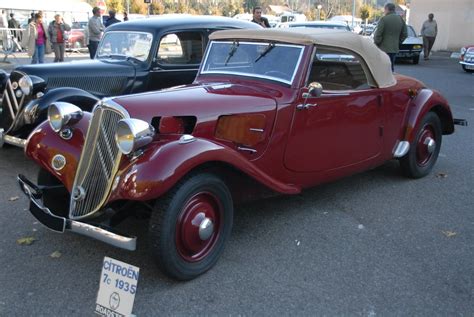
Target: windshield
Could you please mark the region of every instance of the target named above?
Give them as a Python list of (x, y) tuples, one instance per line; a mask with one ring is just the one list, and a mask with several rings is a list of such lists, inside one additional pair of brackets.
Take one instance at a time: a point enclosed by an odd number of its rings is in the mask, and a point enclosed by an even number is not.
[(211, 42), (208, 52), (202, 67), (201, 74), (217, 73), (249, 76), (269, 79), (291, 84), (293, 80), (299, 65), (304, 46), (284, 44), (279, 44), (268, 42)]
[(153, 35), (149, 33), (119, 31), (117, 32), (107, 32), (101, 40), (97, 55), (98, 58), (105, 57), (119, 57), (136, 59), (140, 61), (144, 61), (148, 59), (149, 53), (151, 48)]

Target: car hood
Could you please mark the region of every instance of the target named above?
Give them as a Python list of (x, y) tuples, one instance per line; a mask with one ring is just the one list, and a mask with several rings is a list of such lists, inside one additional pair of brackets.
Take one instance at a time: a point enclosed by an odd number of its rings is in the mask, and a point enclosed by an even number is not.
[(196, 84), (172, 88), (150, 93), (145, 93), (114, 98), (113, 100), (127, 110), (132, 118), (141, 119), (150, 123), (153, 117), (170, 116), (195, 116), (199, 122), (215, 120), (220, 116), (228, 114), (249, 113), (272, 111), (276, 110), (276, 98), (280, 94), (278, 91), (268, 90), (264, 91), (254, 87), (250, 87), (236, 84), (222, 83), (215, 83), (211, 84)]
[(403, 42), (403, 44), (407, 44), (416, 45), (416, 44), (421, 45), (423, 44), (423, 42), (422, 38), (416, 37), (407, 37)]
[(62, 87), (73, 87), (85, 90), (99, 97), (111, 96), (123, 93), (127, 84), (128, 79), (135, 77), (136, 70), (134, 65), (131, 61), (106, 59), (102, 60), (95, 59), (60, 63), (56, 63), (29, 65), (21, 66), (15, 69), (30, 75), (34, 75), (40, 77), (46, 81), (46, 89)]

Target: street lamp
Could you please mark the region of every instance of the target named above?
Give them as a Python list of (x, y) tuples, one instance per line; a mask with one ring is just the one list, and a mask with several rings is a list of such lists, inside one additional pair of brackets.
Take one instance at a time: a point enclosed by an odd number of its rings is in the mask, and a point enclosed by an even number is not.
[(317, 6), (319, 18), (320, 21), (321, 19), (321, 10), (322, 6), (323, 5), (319, 4)]

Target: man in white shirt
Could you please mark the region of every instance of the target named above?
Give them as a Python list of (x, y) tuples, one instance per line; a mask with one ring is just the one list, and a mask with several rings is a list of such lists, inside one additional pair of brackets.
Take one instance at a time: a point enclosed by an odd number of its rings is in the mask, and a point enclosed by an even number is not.
[(94, 7), (92, 11), (93, 17), (89, 19), (88, 28), (88, 32), (89, 44), (88, 46), (91, 59), (94, 59), (102, 34), (105, 28), (101, 20), (100, 11), (99, 7)]
[(431, 13), (428, 16), (428, 20), (426, 20), (423, 24), (420, 32), (423, 38), (424, 54), (424, 60), (428, 60), (429, 56), (437, 35), (438, 30), (437, 26), (437, 22), (434, 19), (434, 15), (435, 14)]

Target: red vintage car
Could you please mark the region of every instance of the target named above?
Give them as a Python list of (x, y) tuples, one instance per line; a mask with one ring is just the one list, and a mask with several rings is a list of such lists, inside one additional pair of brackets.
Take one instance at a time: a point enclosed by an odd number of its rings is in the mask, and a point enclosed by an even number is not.
[(144, 205), (150, 218), (148, 227), (151, 250), (159, 267), (169, 276), (183, 280), (191, 279), (210, 269), (217, 261), (231, 233), (234, 203), (270, 193), (297, 194), (306, 188), (376, 167), (389, 160), (399, 160), (402, 173), (416, 179), (430, 173), (437, 159), (443, 135), (454, 133), (454, 121), (447, 100), (421, 82), (405, 76), (392, 74), (388, 57), (369, 40), (345, 31), (302, 29), (222, 30), (212, 35), (198, 74), (193, 84), (154, 92), (102, 99), (91, 112), (83, 112), (75, 105), (63, 102), (50, 104), (47, 120), (30, 134), (25, 150), (27, 155), (42, 167), (36, 184), (20, 174), (18, 178), (22, 190), (31, 200), (30, 211), (42, 224), (57, 232), (70, 231), (85, 235), (124, 249), (135, 250), (137, 238), (115, 231), (112, 226), (140, 209), (131, 203)]

